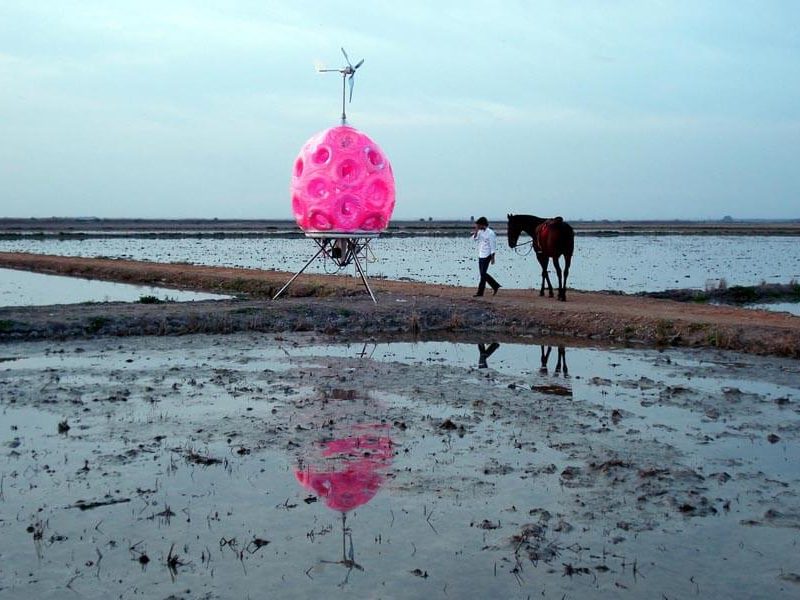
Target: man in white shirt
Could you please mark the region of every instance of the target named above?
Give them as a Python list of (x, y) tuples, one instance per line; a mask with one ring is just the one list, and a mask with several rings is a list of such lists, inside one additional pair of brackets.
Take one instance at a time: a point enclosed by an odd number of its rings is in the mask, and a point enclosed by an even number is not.
[(495, 260), (496, 244), (496, 234), (488, 225), (488, 220), (484, 217), (480, 217), (476, 220), (472, 235), (473, 239), (477, 242), (478, 249), (480, 280), (477, 292), (473, 296), (483, 296), (487, 282), (493, 290), (493, 296), (501, 286), (488, 272), (489, 263), (494, 264)]

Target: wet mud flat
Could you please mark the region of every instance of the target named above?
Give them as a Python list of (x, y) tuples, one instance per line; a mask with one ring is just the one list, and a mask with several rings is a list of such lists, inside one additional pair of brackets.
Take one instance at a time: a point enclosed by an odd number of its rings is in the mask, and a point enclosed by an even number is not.
[(445, 598), (796, 597), (800, 591), (800, 480), (800, 368), (796, 361), (711, 351), (598, 349), (471, 340), (467, 343), (332, 343), (316, 334), (241, 334), (8, 343), (0, 352), (0, 598), (151, 598), (310, 597)]

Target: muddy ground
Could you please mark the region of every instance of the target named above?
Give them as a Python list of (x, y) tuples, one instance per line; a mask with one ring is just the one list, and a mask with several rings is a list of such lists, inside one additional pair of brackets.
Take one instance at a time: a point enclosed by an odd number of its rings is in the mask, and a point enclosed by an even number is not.
[(109, 260), (1, 254), (0, 265), (43, 272), (241, 295), (238, 300), (176, 304), (94, 304), (0, 309), (0, 598), (200, 598), (311, 597), (571, 598), (796, 597), (800, 589), (798, 467), (800, 444), (800, 318), (775, 313), (570, 290), (566, 304), (525, 290), (502, 289), (495, 297), (471, 298), (473, 289), (373, 280), (377, 305), (352, 277), (304, 276), (278, 302), (269, 299), (289, 277), (288, 273)]
[(705, 350), (601, 350), (553, 345), (490, 344), (490, 337), (474, 338), (471, 344), (330, 344), (326, 334), (240, 334), (170, 337), (100, 337), (82, 340), (8, 343), (0, 347), (0, 540), (0, 598), (254, 598), (258, 597), (503, 598), (795, 598), (800, 591), (799, 535), (800, 368), (796, 361)]
[(567, 303), (540, 296), (533, 290), (502, 289), (497, 296), (472, 297), (473, 289), (400, 281), (370, 280), (379, 303), (374, 304), (358, 280), (351, 276), (302, 275), (277, 302), (269, 300), (291, 276), (284, 272), (105, 259), (50, 256), (0, 252), (0, 267), (113, 281), (239, 295), (241, 300), (162, 305), (110, 304), (22, 308), (0, 308), (0, 341), (83, 337), (97, 335), (156, 335), (245, 331), (314, 331), (346, 339), (364, 335), (391, 336), (406, 334), (427, 336), (489, 334), (508, 337), (556, 335), (595, 342), (730, 349), (755, 354), (800, 357), (800, 318), (788, 314), (605, 293), (569, 291)]

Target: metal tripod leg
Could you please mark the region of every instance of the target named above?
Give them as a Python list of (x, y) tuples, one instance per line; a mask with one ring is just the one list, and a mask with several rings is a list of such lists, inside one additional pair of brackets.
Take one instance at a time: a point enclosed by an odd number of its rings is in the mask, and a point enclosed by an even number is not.
[(362, 281), (374, 303), (377, 304), (377, 301), (370, 287), (362, 269), (356, 252), (353, 252), (353, 260), (356, 268), (360, 276)]
[(295, 274), (273, 297), (272, 300), (276, 300), (291, 284), (298, 276), (302, 274), (305, 270), (324, 250), (325, 246), (318, 243), (320, 246), (319, 250), (316, 253), (302, 268), (302, 269)]

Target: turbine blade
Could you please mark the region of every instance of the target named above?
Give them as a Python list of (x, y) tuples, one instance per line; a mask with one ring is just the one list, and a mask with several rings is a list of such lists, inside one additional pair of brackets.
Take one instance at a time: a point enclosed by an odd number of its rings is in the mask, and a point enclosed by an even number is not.
[(348, 80), (349, 86), (349, 102), (353, 101), (352, 100), (352, 98), (354, 83), (354, 76), (352, 75), (351, 74)]
[(346, 52), (344, 48), (342, 47), (341, 46), (341, 50), (345, 58), (348, 65), (352, 67), (352, 65)]
[(354, 70), (359, 68), (364, 62), (364, 59), (361, 59), (354, 67), (353, 66)]

